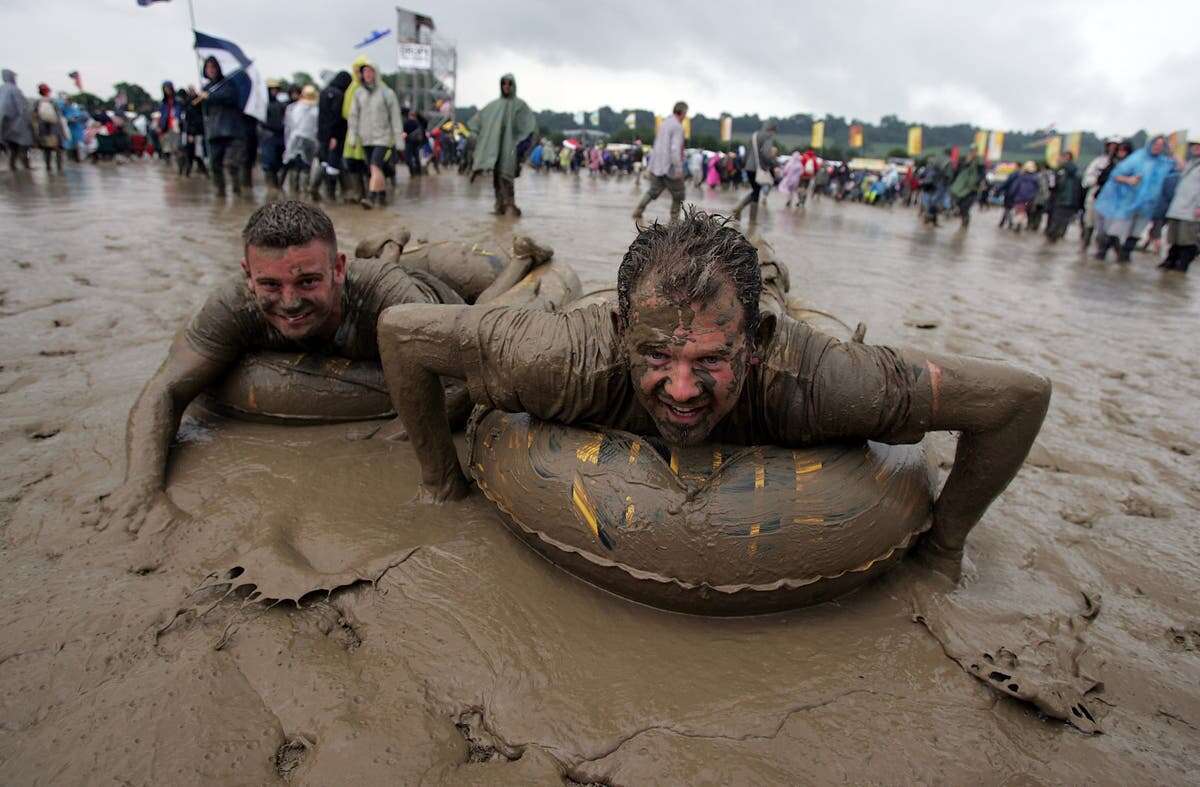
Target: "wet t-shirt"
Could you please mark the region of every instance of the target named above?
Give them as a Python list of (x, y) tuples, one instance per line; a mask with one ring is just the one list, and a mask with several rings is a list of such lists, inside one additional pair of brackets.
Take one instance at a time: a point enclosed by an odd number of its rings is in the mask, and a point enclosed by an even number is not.
[[(929, 396), (929, 382), (892, 348), (839, 341), (787, 316), (777, 318), (773, 333), (762, 348), (760, 364), (752, 365), (738, 402), (712, 432), (712, 441), (743, 445), (770, 444), (792, 447), (839, 441), (869, 439), (893, 443), (918, 441), (927, 429), (916, 403)], [(467, 343), (466, 383), (475, 402), (510, 412), (527, 412), (542, 419), (570, 423), (589, 423), (652, 436), (658, 431), (638, 399), (618, 337), (615, 305), (598, 304), (574, 311), (553, 313), (482, 307), (463, 311), (460, 328), (478, 339)]]
[(395, 263), (372, 259), (349, 261), (342, 296), (342, 319), (334, 336), (299, 341), (286, 338), (269, 323), (257, 305), (242, 273), (234, 276), (216, 288), (185, 330), (186, 340), (195, 351), (212, 360), (231, 362), (245, 353), (255, 351), (312, 352), (357, 360), (379, 360), (376, 328), (380, 312), (393, 305), (407, 303), (462, 303), (462, 299), (442, 281), (429, 274), (405, 270)]

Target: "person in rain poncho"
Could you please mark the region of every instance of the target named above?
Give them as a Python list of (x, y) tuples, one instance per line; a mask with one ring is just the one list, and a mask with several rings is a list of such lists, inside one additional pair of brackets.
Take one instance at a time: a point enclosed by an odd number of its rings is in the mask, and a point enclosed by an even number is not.
[(0, 140), (7, 149), (10, 169), (16, 169), (18, 161), (22, 163), (29, 169), (28, 149), (33, 145), (33, 132), (31, 110), (28, 101), (16, 84), (16, 74), (7, 68), (0, 72), (3, 81), (0, 85)]
[(285, 148), (283, 155), (284, 170), (287, 174), (292, 192), (297, 195), (300, 191), (302, 175), (307, 174), (319, 151), (317, 126), (318, 120), (318, 93), (314, 85), (305, 85), (301, 92), (300, 98), (287, 106), (284, 117)]
[(468, 127), (476, 138), (473, 165), (474, 173), (492, 170), (495, 195), (494, 214), (501, 215), (507, 212), (518, 217), (522, 212), (515, 204), (515, 178), (519, 176), (523, 147), (528, 145), (537, 128), (534, 115), (526, 103), (517, 97), (515, 78), (509, 73), (500, 78), (500, 97), (491, 102), (472, 118)]
[(1115, 166), (1096, 200), (1095, 207), (1098, 223), (1096, 259), (1104, 260), (1110, 247), (1117, 249), (1119, 262), (1129, 262), (1131, 253), (1140, 235), (1150, 220), (1166, 179), (1176, 167), (1163, 135), (1156, 135), (1148, 140), (1144, 148), (1135, 152)]
[(1170, 246), (1167, 257), (1159, 267), (1168, 270), (1186, 272), (1200, 249), (1200, 140), (1194, 140), (1189, 143), (1187, 162), (1183, 172), (1180, 176), (1166, 214), (1167, 222), (1167, 239)]
[[(356, 202), (366, 209), (372, 209), (372, 203), (367, 197), (367, 187), (366, 178), (368, 171), (364, 147), (360, 141), (352, 138), (346, 133), (342, 155), (343, 170), (342, 177), (344, 199), (348, 202)], [(351, 81), (344, 91), (342, 102), (342, 114), (348, 125), (353, 103), (354, 94), (360, 86), (360, 68), (370, 62), (366, 55), (361, 55), (353, 61), (350, 72)]]
[(371, 203), (383, 206), (386, 200), (386, 180), (383, 168), (394, 159), (396, 149), (403, 143), (404, 131), (399, 101), (393, 91), (378, 76), (378, 72), (373, 63), (363, 63), (358, 72), (359, 84), (352, 97), (351, 110), (348, 120), (348, 138), (362, 145), (370, 173), (368, 198)]
[(746, 158), (743, 167), (746, 179), (752, 190), (738, 203), (733, 212), (734, 220), (740, 220), (742, 210), (749, 206), (750, 210), (750, 224), (757, 222), (758, 202), (763, 185), (757, 180), (760, 170), (772, 183), (777, 165), (774, 150), (778, 123), (772, 119), (765, 123), (760, 131), (753, 133), (747, 149)]

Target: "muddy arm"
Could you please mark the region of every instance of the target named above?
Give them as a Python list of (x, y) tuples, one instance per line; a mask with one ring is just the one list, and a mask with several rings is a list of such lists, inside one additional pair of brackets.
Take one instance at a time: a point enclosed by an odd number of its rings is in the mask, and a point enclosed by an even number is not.
[(462, 498), (468, 494), (469, 485), (461, 470), (451, 434), (441, 376), (464, 380), (466, 344), (475, 339), (458, 330), (459, 318), (470, 307), (453, 305), (405, 304), (388, 308), (380, 316), (377, 332), (382, 365), (394, 406), (405, 427), (421, 467), (419, 499), (429, 502), (443, 502)]
[(913, 404), (913, 421), (928, 424), (928, 431), (960, 431), (954, 464), (934, 508), (934, 521), (925, 549), (951, 573), (956, 574), (966, 536), (994, 499), (1004, 490), (1018, 471), (1039, 432), (1049, 404), (1052, 386), (1046, 378), (1004, 363), (968, 358), (903, 351), (903, 359), (919, 370), (920, 392)]
[(226, 364), (205, 357), (193, 351), (181, 334), (176, 337), (163, 364), (145, 386), (129, 415), (126, 437), (126, 473), (123, 485), (113, 494), (106, 507), (110, 514), (126, 521), (127, 528), (134, 531), (140, 529), (141, 521), (163, 493), (168, 451), (184, 411), (190, 402), (225, 370)]

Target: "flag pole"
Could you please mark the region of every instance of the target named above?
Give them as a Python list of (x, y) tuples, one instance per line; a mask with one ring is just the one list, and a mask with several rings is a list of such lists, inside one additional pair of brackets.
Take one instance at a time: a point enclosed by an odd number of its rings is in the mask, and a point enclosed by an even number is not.
[(195, 43), (196, 23), (193, 0), (187, 0), (187, 4), (189, 12), (191, 30), (193, 42), (193, 51), (196, 59), (199, 76), (199, 81), (197, 86), (197, 90), (203, 90), (204, 72), (203, 63), (198, 52), (195, 48)]

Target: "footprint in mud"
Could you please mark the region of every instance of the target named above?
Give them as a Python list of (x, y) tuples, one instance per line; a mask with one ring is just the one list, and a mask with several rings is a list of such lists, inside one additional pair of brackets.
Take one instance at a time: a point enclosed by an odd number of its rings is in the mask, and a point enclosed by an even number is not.
[(32, 263), (27, 261), (21, 260), (15, 260), (14, 263), (22, 270), (26, 270), (32, 267)]
[(59, 434), (61, 430), (60, 428), (43, 424), (41, 425), (36, 425), (30, 428), (27, 433), (30, 439), (37, 441), (47, 440)]
[(84, 286), (94, 286), (92, 281), (88, 278), (79, 274), (72, 274), (71, 279), (77, 284)]
[(1172, 510), (1147, 498), (1132, 493), (1119, 502), (1125, 515), (1142, 518), (1161, 519), (1170, 518)]
[(60, 350), (42, 350), (37, 354), (44, 357), (65, 357), (77, 354), (77, 350), (65, 349)]
[(1186, 627), (1169, 627), (1166, 632), (1169, 649), (1174, 652), (1200, 652), (1200, 624)]

